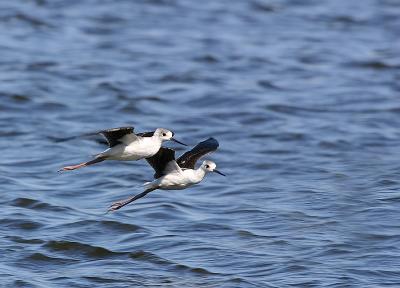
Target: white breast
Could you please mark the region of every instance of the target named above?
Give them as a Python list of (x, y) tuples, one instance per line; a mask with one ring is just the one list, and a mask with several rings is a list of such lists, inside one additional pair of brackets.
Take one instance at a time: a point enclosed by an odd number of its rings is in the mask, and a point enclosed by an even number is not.
[(161, 142), (156, 140), (152, 137), (138, 137), (137, 141), (134, 141), (127, 145), (125, 144), (120, 144), (113, 147), (105, 151), (108, 159), (115, 160), (129, 161), (130, 160), (137, 160), (150, 157), (157, 153), (161, 146)]
[(194, 184), (201, 182), (205, 175), (205, 174), (202, 170), (198, 169), (197, 170), (189, 169), (184, 169), (183, 172), (184, 177), (190, 182)]
[(177, 190), (184, 189), (195, 184), (199, 183), (204, 177), (204, 172), (190, 169), (185, 169), (187, 170), (182, 170), (171, 173), (164, 176), (158, 179), (158, 184), (160, 188), (158, 189), (167, 190)]

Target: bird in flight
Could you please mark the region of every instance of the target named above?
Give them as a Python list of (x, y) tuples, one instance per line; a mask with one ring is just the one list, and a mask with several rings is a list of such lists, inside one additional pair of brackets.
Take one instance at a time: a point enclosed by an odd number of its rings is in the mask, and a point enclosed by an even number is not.
[(121, 127), (99, 131), (94, 133), (90, 133), (83, 135), (86, 136), (100, 134), (106, 138), (109, 148), (102, 152), (96, 155), (94, 159), (76, 165), (66, 166), (60, 169), (59, 171), (64, 171), (73, 170), (98, 163), (107, 160), (117, 160), (121, 161), (138, 160), (154, 156), (159, 150), (164, 141), (173, 141), (186, 146), (187, 145), (173, 138), (174, 133), (164, 128), (157, 128), (154, 132), (134, 133), (134, 127)]
[(159, 189), (164, 190), (179, 190), (187, 188), (202, 181), (206, 174), (210, 172), (214, 172), (224, 176), (226, 176), (216, 169), (216, 164), (212, 161), (207, 160), (203, 161), (200, 167), (195, 170), (195, 164), (201, 157), (214, 151), (218, 148), (219, 144), (217, 140), (213, 138), (210, 138), (199, 143), (191, 150), (185, 153), (176, 160), (175, 159), (175, 151), (171, 149), (162, 147), (159, 150), (155, 155), (149, 158), (146, 158), (147, 162), (152, 166), (155, 171), (154, 176), (155, 180), (144, 184), (145, 191), (139, 194), (129, 198), (115, 202), (109, 207), (108, 211), (115, 211), (136, 200), (143, 197), (152, 191)]

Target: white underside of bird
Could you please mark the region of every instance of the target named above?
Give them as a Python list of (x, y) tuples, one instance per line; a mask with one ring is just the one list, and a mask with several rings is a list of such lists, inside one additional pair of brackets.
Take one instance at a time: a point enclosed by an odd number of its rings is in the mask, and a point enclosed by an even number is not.
[[(158, 137), (155, 136), (151, 137), (136, 137), (130, 134), (125, 136), (121, 139), (121, 142), (122, 143), (107, 149), (101, 153), (95, 156), (104, 158), (108, 160), (133, 161), (142, 159), (150, 157), (156, 153), (160, 148), (162, 144), (162, 140)], [(135, 137), (137, 139), (131, 139)]]
[(168, 171), (168, 174), (148, 183), (145, 184), (146, 189), (152, 188), (156, 189), (167, 190), (179, 190), (184, 189), (198, 183), (202, 181), (206, 174), (206, 171), (200, 167), (197, 169), (182, 169), (174, 162), (168, 165), (174, 165), (173, 170)]

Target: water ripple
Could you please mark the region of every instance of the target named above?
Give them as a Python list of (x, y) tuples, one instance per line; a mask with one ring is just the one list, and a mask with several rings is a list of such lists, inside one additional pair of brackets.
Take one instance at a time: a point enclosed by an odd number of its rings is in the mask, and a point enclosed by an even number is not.
[[(399, 168), (399, 59), (396, 42), (399, 37), (399, 4), (395, 1), (250, 1), (206, 0), (199, 3), (178, 0), (102, 1), (35, 0), (31, 1), (2, 1), (0, 5), (1, 41), (0, 52), (0, 142), (1, 228), (0, 251), (4, 258), (0, 266), (2, 285), (9, 287), (362, 287), (398, 286), (398, 272)], [(220, 141), (220, 149), (209, 156), (227, 176), (209, 175), (201, 183), (183, 191), (157, 191), (116, 213), (104, 214), (113, 201), (142, 191), (142, 184), (154, 174), (144, 161), (126, 163), (106, 162), (69, 173), (55, 173), (62, 165), (86, 160), (106, 147), (103, 137), (75, 137), (92, 131), (131, 124), (139, 132), (161, 127), (170, 129), (191, 146), (213, 135)], [(182, 154), (187, 149), (165, 142)]]

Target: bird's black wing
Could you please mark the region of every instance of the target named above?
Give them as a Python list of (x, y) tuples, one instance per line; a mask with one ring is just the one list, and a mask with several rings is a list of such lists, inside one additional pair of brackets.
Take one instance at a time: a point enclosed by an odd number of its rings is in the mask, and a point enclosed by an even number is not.
[(138, 133), (135, 135), (142, 137), (151, 137), (153, 136), (155, 131), (150, 131), (152, 132), (146, 132)]
[[(95, 138), (94, 140), (99, 143), (104, 145), (108, 145), (111, 147), (115, 146), (115, 145), (119, 144), (118, 139), (119, 139), (128, 134), (130, 134), (134, 135), (133, 132), (134, 128), (132, 127), (118, 127), (120, 128), (115, 128), (104, 130), (92, 132), (90, 132), (78, 135), (66, 137), (60, 137), (50, 136), (47, 138), (57, 143), (62, 142), (73, 140), (80, 138), (92, 138), (98, 134), (102, 134), (105, 138), (106, 139), (100, 138)], [(152, 133), (150, 132), (145, 132), (148, 133)]]
[(152, 157), (146, 158), (146, 161), (152, 166), (155, 171), (154, 178), (156, 179), (166, 174), (166, 172), (167, 164), (172, 161), (175, 161), (175, 151), (171, 149), (163, 147), (161, 147), (158, 152), (154, 155)]
[(129, 134), (133, 134), (131, 135), (134, 136), (134, 127), (117, 127), (119, 128), (115, 128), (104, 130), (97, 132), (97, 134), (102, 134), (106, 139), (108, 143), (110, 148), (121, 143), (120, 139)]
[(210, 138), (197, 144), (194, 148), (189, 151), (185, 153), (177, 159), (177, 163), (181, 168), (194, 169), (197, 161), (199, 159), (205, 155), (214, 151), (219, 147), (219, 145), (218, 141), (214, 138)]

